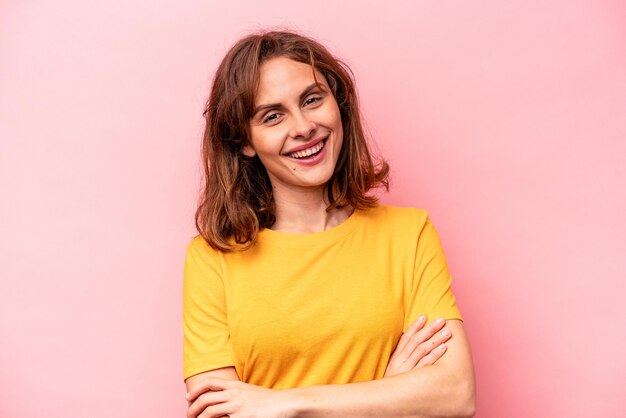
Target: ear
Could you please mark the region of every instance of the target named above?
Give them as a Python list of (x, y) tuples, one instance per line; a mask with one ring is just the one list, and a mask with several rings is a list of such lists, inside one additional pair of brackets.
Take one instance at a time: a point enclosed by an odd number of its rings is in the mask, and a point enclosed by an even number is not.
[(242, 153), (246, 156), (249, 157), (253, 157), (256, 155), (256, 151), (254, 149), (251, 145), (244, 145), (242, 149)]

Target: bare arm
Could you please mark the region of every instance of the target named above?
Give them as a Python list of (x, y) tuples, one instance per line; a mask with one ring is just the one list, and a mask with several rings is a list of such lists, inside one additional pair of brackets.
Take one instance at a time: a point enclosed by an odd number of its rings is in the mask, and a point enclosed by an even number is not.
[(474, 375), (468, 341), (461, 321), (451, 320), (446, 323), (453, 336), (446, 344), (446, 354), (434, 364), (427, 367), (416, 368), (404, 373), (374, 381), (339, 385), (326, 385), (276, 391), (238, 382), (213, 378), (201, 378), (190, 392), (191, 403), (189, 416), (216, 417), (228, 415), (232, 418), (262, 415), (272, 417), (466, 417), (474, 415), (475, 402)]
[(188, 377), (185, 381), (186, 388), (188, 393), (192, 392), (202, 385), (205, 380), (210, 377), (216, 377), (221, 379), (238, 381), (240, 380), (236, 372), (235, 367), (229, 366), (231, 367), (226, 367), (204, 372)]
[(454, 337), (446, 343), (448, 347), (446, 354), (432, 366), (414, 369), (402, 374), (374, 381), (343, 385), (318, 386), (289, 390), (296, 399), (296, 416), (301, 417), (466, 417), (474, 416), (475, 400), (474, 374), (469, 346), (462, 322), (455, 320), (449, 320), (448, 325)]
[[(434, 364), (445, 352), (448, 347), (444, 344), (450, 337), (450, 331), (444, 328), (444, 322), (434, 321), (426, 327), (426, 316), (422, 315), (413, 323), (401, 337), (396, 348), (392, 354), (384, 377), (396, 375), (418, 367), (423, 367)], [(203, 382), (210, 377), (215, 377), (228, 380), (240, 380), (235, 367), (230, 366), (204, 372), (188, 377), (185, 381), (187, 393), (196, 392), (201, 389)]]
[[(186, 397), (189, 402), (190, 397), (190, 393), (198, 390), (207, 379), (212, 378), (217, 378), (227, 380), (238, 381), (240, 380), (236, 372), (235, 367), (229, 366), (231, 367), (226, 367), (212, 370), (200, 373), (189, 377), (185, 380), (186, 390)], [(188, 403), (191, 405), (191, 402)]]
[[(189, 408), (193, 402), (189, 401), (190, 397), (190, 392), (192, 392), (202, 385), (202, 381), (203, 382), (210, 378), (217, 378), (226, 380), (239, 381), (239, 378), (236, 372), (235, 367), (229, 366), (231, 367), (226, 367), (212, 370), (204, 372), (188, 377), (185, 381), (187, 395), (186, 397), (188, 401), (188, 408)], [(190, 410), (188, 409), (188, 416), (192, 416), (189, 413)]]

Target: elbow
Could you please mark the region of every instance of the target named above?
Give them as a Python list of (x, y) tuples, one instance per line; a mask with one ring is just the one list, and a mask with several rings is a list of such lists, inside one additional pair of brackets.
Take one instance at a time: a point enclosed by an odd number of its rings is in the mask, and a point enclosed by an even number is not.
[(471, 418), (475, 416), (476, 410), (475, 404), (472, 400), (471, 402), (468, 402), (463, 405), (459, 406), (457, 413), (455, 416), (457, 418)]
[(460, 418), (472, 418), (474, 417), (476, 412), (475, 405), (474, 403), (464, 406), (464, 408), (457, 417)]
[(460, 380), (447, 386), (445, 397), (441, 399), (440, 407), (437, 412), (432, 415), (433, 417), (444, 418), (471, 418), (476, 414), (475, 387), (473, 379), (469, 380)]
[(475, 386), (473, 380), (459, 384), (455, 398), (456, 400), (453, 414), (450, 416), (457, 418), (472, 418), (476, 413), (476, 405)]
[(422, 418), (426, 417), (431, 418), (471, 418), (475, 416), (476, 412), (476, 403), (475, 386), (473, 378), (471, 379), (461, 379), (445, 384), (444, 388), (437, 398), (436, 405), (433, 409), (426, 413), (423, 408), (423, 404), (415, 403), (416, 408), (411, 416)]

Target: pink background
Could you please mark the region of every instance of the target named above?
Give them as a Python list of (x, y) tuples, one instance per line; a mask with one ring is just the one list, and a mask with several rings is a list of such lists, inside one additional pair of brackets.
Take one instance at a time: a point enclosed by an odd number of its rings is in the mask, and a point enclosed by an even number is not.
[(2, 1), (0, 11), (0, 417), (183, 417), (185, 406), (181, 367), (181, 276), (185, 245), (195, 233), (192, 220), (199, 180), (199, 149), (203, 106), (213, 70), (230, 44), (251, 29), (283, 24), (315, 36), (351, 64), (356, 76), (368, 126), (393, 168), (394, 187), (384, 202), (428, 208), (442, 238), (473, 347), (478, 383), (478, 417), (622, 417), (626, 408), (626, 325), (626, 266), (626, 7), (619, 1), (384, 1), (250, 2), (168, 1), (150, 2)]

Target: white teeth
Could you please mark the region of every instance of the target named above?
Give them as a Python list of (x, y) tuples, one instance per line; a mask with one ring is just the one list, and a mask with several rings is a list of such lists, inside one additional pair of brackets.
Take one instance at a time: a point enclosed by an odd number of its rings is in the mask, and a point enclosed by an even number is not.
[(290, 157), (295, 158), (302, 158), (307, 157), (314, 154), (318, 152), (322, 149), (324, 145), (324, 141), (320, 141), (319, 143), (312, 147), (307, 149), (292, 153), (288, 154)]

